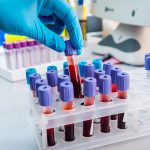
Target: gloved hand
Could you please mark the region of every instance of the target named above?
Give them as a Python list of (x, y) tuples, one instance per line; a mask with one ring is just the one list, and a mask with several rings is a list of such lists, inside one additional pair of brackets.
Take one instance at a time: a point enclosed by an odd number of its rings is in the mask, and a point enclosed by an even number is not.
[(70, 36), (70, 39), (72, 44), (75, 49), (77, 49), (78, 54), (82, 53), (81, 52), (80, 50), (82, 47), (82, 35), (80, 27), (79, 22), (74, 12), (67, 2), (65, 1), (67, 0), (0, 0), (0, 29), (7, 33), (11, 34), (28, 36), (29, 37), (37, 40), (49, 47), (59, 52), (64, 51), (66, 46), (64, 42), (61, 37), (59, 37), (65, 26), (66, 26), (67, 29)]

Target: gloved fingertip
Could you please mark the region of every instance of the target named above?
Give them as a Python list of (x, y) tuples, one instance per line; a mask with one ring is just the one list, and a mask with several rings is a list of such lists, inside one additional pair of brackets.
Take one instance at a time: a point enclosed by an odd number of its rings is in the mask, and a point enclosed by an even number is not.
[(62, 40), (64, 39), (59, 38), (61, 39), (57, 42), (56, 47), (56, 49), (54, 49), (58, 52), (62, 52), (66, 49), (66, 45), (64, 41)]

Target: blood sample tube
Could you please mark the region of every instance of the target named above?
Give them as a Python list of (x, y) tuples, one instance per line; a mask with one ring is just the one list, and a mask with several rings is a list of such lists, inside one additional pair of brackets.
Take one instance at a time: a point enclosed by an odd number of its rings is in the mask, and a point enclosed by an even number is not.
[(93, 66), (94, 64), (94, 69), (103, 69), (103, 64), (101, 59), (93, 59), (92, 62)]
[(108, 75), (110, 75), (111, 71), (111, 69), (113, 66), (113, 64), (109, 62), (104, 64), (103, 65), (103, 70), (105, 70), (105, 74)]
[(47, 59), (49, 58), (47, 58), (49, 54), (48, 54), (50, 50), (47, 49), (46, 46), (45, 46), (42, 44), (41, 44), (38, 46), (39, 52), (38, 54), (40, 55), (40, 60), (42, 64), (48, 62)]
[(65, 81), (70, 81), (70, 77), (67, 75), (59, 75), (58, 78), (58, 92), (60, 92), (59, 88), (60, 90), (60, 83), (64, 82)]
[(16, 68), (16, 57), (13, 43), (7, 43), (6, 46), (5, 55), (7, 68), (11, 70), (15, 70)]
[(146, 75), (149, 80), (150, 78), (150, 56), (146, 56), (148, 57), (145, 57), (145, 65)]
[[(51, 87), (47, 85), (42, 85), (44, 86), (40, 86), (38, 89), (39, 101), (39, 103), (41, 107), (41, 113), (44, 114), (53, 114), (54, 110), (53, 112), (52, 103), (52, 94)], [(47, 130), (47, 142), (48, 146), (52, 146), (56, 144), (55, 139), (55, 137), (54, 128), (50, 128), (48, 129)]]
[[(120, 72), (117, 76), (117, 80), (118, 92), (118, 96), (119, 100), (123, 100), (127, 99), (127, 92), (129, 88), (129, 77), (128, 73), (122, 72), (121, 74)], [(117, 125), (119, 129), (126, 129), (126, 120), (127, 116), (126, 118), (126, 113), (122, 113), (118, 114), (118, 125)]]
[(85, 68), (85, 65), (88, 63), (86, 61), (82, 61), (78, 63), (79, 70), (80, 72), (81, 81), (83, 84), (84, 80)]
[(57, 66), (48, 66), (47, 69), (47, 71), (54, 70), (58, 71), (57, 70)]
[(46, 79), (37, 79), (35, 82), (35, 86), (36, 90), (35, 93), (36, 97), (40, 97), (38, 95), (38, 88), (43, 85), (48, 85), (48, 84)]
[(94, 78), (96, 79), (97, 83), (97, 92), (99, 92), (99, 78), (101, 75), (105, 75), (105, 71), (101, 69), (96, 69), (94, 72)]
[(69, 76), (69, 70), (67, 66), (64, 71), (64, 74)]
[(36, 89), (35, 84), (36, 80), (41, 79), (41, 75), (38, 73), (33, 73), (35, 74), (31, 74), (30, 77), (30, 88), (32, 91), (33, 98), (34, 97), (36, 97)]
[[(74, 97), (73, 84), (69, 81), (64, 81), (66, 82), (62, 82), (60, 85), (60, 97), (62, 101), (62, 104), (63, 110), (72, 110), (74, 107), (74, 103), (73, 101)], [(73, 141), (75, 139), (74, 132), (74, 123), (70, 123), (72, 124), (68, 124), (64, 126), (65, 132), (65, 141)]]
[(82, 96), (82, 90), (80, 76), (78, 67), (77, 58), (77, 51), (74, 49), (73, 48), (69, 39), (67, 42), (66, 40), (66, 45), (65, 56), (67, 56), (68, 65), (69, 69), (70, 79), (71, 77), (71, 82), (73, 83), (74, 91), (74, 97), (77, 98), (81, 98)]
[[(111, 101), (111, 77), (108, 75), (101, 75), (99, 78), (99, 85), (100, 99), (102, 102), (106, 102), (106, 103)], [(106, 133), (110, 132), (110, 117), (108, 116), (103, 116), (105, 117), (101, 117), (101, 132)]]
[(63, 62), (63, 74), (65, 74), (65, 68), (68, 67), (68, 62)]
[(28, 85), (30, 85), (30, 75), (38, 72), (36, 70), (35, 68), (29, 68), (27, 69), (26, 70), (26, 80)]
[(29, 66), (29, 62), (28, 61), (26, 58), (28, 57), (26, 57), (27, 49), (26, 51), (27, 47), (27, 41), (23, 41), (19, 42), (21, 43), (22, 54), (23, 58), (23, 66), (25, 67)]
[(84, 77), (86, 78), (87, 77), (94, 77), (94, 65), (92, 64), (86, 64), (85, 67)]
[(53, 99), (56, 99), (54, 100), (58, 99), (58, 92), (57, 88), (58, 82), (58, 74), (56, 70), (50, 70), (46, 72), (47, 82), (48, 80), (48, 85), (51, 86), (52, 91)]
[[(85, 78), (83, 89), (84, 97), (85, 95), (84, 102), (84, 106), (89, 106), (94, 105), (94, 102), (96, 94), (96, 79), (91, 77), (86, 77), (88, 78)], [(89, 120), (83, 121), (83, 136), (88, 137), (92, 136), (93, 134), (93, 119), (91, 119)]]
[(21, 69), (23, 66), (23, 57), (22, 53), (21, 44), (20, 42), (14, 42), (14, 46), (16, 53), (16, 69)]
[[(117, 77), (118, 73), (121, 73), (121, 69), (117, 67), (113, 67), (112, 69), (111, 67), (111, 74), (110, 72), (112, 84), (112, 97), (115, 98), (117, 97), (118, 88), (117, 87)], [(111, 115), (111, 120), (116, 120), (117, 119), (117, 115)]]

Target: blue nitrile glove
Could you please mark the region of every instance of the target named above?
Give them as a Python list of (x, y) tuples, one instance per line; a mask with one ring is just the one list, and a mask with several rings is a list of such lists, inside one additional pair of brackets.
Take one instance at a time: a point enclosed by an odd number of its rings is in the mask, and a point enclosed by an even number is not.
[[(82, 47), (82, 35), (81, 30), (78, 19), (75, 14), (73, 10), (66, 1), (67, 0), (0, 0), (0, 29), (7, 33), (11, 34), (28, 36), (29, 37), (37, 40), (49, 47), (50, 47), (55, 50), (60, 52), (65, 50), (65, 44), (61, 37), (59, 37), (59, 34), (61, 34), (65, 26), (66, 26), (70, 36), (70, 39), (74, 48), (78, 50), (79, 54)], [(48, 27), (45, 26), (48, 25)]]

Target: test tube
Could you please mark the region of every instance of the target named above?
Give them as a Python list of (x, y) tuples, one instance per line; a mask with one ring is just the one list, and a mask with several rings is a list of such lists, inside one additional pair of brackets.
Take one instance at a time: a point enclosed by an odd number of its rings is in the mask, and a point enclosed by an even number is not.
[(101, 59), (93, 59), (92, 62), (93, 66), (94, 64), (94, 69), (103, 69), (103, 64)]
[[(49, 115), (54, 113), (52, 106), (52, 96), (51, 87), (47, 85), (42, 85), (44, 86), (40, 86), (38, 89), (39, 101), (39, 103), (41, 107), (41, 113), (44, 114), (49, 114)], [(52, 146), (56, 144), (55, 139), (55, 137), (54, 128), (50, 128), (48, 129), (47, 130), (47, 142), (48, 146)]]
[(26, 80), (28, 85), (30, 85), (30, 75), (31, 75), (38, 72), (36, 70), (35, 68), (29, 68), (27, 69), (26, 70)]
[(85, 65), (88, 63), (86, 61), (82, 61), (78, 63), (79, 70), (80, 72), (81, 81), (83, 84), (84, 80), (85, 68)]
[[(74, 97), (73, 84), (69, 81), (65, 81), (66, 82), (62, 82), (60, 85), (60, 97), (62, 101), (62, 106), (63, 110), (67, 111), (70, 110), (74, 109), (74, 103), (73, 101)], [(74, 129), (74, 123), (70, 123), (72, 124), (68, 124), (64, 126), (65, 132), (65, 141), (71, 141), (75, 140)]]
[(75, 98), (79, 98), (83, 97), (82, 94), (82, 90), (80, 77), (78, 65), (77, 60), (77, 51), (74, 49), (73, 48), (69, 39), (68, 41), (67, 39), (66, 44), (65, 56), (67, 56), (68, 65), (69, 69), (70, 79), (71, 77), (71, 82), (73, 83), (74, 91), (74, 96)]
[(48, 85), (48, 84), (46, 79), (37, 79), (35, 82), (35, 86), (36, 90), (35, 93), (36, 97), (40, 97), (38, 95), (38, 88), (43, 85)]
[(36, 89), (35, 84), (36, 80), (41, 79), (41, 75), (38, 73), (33, 73), (35, 74), (31, 74), (30, 77), (30, 88), (32, 91), (33, 98), (34, 97), (36, 97)]
[[(89, 106), (94, 105), (94, 102), (96, 94), (96, 79), (91, 77), (86, 77), (88, 78), (85, 78), (83, 90), (84, 96), (85, 96), (84, 101), (84, 106)], [(83, 136), (85, 137), (89, 137), (93, 135), (93, 119), (91, 119), (89, 120), (83, 121)]]
[(35, 55), (35, 64), (39, 65), (40, 64), (42, 63), (41, 58), (41, 51), (40, 47), (41, 43), (39, 41), (35, 40), (34, 41)]
[(67, 66), (64, 70), (64, 74), (69, 76), (69, 68)]
[(68, 67), (68, 62), (63, 62), (63, 74), (65, 74), (65, 68)]
[(42, 44), (41, 44), (38, 46), (39, 52), (38, 54), (42, 57), (40, 57), (40, 60), (42, 64), (47, 62), (47, 59), (49, 50), (47, 50), (46, 46), (45, 46)]
[(106, 63), (104, 63), (103, 66), (103, 70), (105, 70), (105, 74), (108, 75), (110, 75), (111, 71), (111, 69), (113, 66), (114, 65), (110, 62)]
[[(123, 73), (119, 73), (117, 76), (117, 80), (118, 92), (118, 96), (119, 100), (123, 100), (127, 99), (127, 92), (129, 88), (129, 77), (128, 73), (122, 72)], [(118, 128), (121, 129), (126, 129), (126, 120), (127, 116), (126, 118), (126, 113), (121, 113), (119, 114), (118, 115)]]
[(11, 70), (15, 70), (16, 68), (16, 57), (13, 43), (7, 43), (6, 45), (5, 56), (7, 68)]
[(47, 69), (47, 71), (54, 70), (58, 71), (57, 70), (57, 66), (48, 66)]
[(148, 57), (145, 57), (145, 65), (146, 75), (149, 80), (150, 78), (150, 56), (146, 56)]
[(99, 92), (99, 78), (101, 75), (105, 75), (105, 71), (101, 69), (96, 69), (94, 72), (94, 77), (96, 80), (97, 85), (96, 83), (97, 86), (97, 92)]
[(19, 42), (14, 42), (14, 46), (16, 53), (16, 67), (17, 69), (21, 69), (23, 66), (23, 56), (21, 47), (21, 43)]
[(85, 67), (84, 77), (86, 78), (87, 77), (94, 77), (94, 65), (92, 64), (86, 64)]
[(27, 54), (26, 56), (27, 50), (26, 51), (27, 47), (27, 41), (22, 41), (20, 42), (21, 44), (22, 53), (23, 59), (23, 66), (26, 67), (30, 66), (29, 62), (27, 58)]
[(27, 47), (26, 51), (27, 49), (26, 55), (28, 62), (29, 60), (29, 65), (32, 65), (30, 66), (35, 65), (35, 58), (36, 60), (35, 55), (36, 57), (34, 45), (34, 40), (30, 39), (28, 39), (27, 42), (28, 47)]
[[(118, 88), (117, 85), (117, 77), (118, 73), (121, 73), (121, 69), (117, 67), (113, 67), (112, 69), (111, 67), (111, 74), (110, 72), (112, 84), (112, 97), (115, 98), (117, 97)], [(111, 120), (116, 120), (117, 119), (117, 115), (111, 115)]]
[[(99, 84), (100, 100), (105, 103), (112, 101), (111, 100), (111, 77), (108, 75), (101, 75), (99, 78)], [(110, 116), (103, 116), (105, 117), (101, 117), (101, 125), (100, 123), (101, 127), (101, 132), (106, 133), (110, 132)]]
[(52, 93), (53, 97), (53, 99), (57, 100), (58, 98), (57, 83), (58, 85), (58, 74), (56, 70), (50, 70), (46, 72), (47, 82), (48, 80), (48, 85), (51, 86)]

